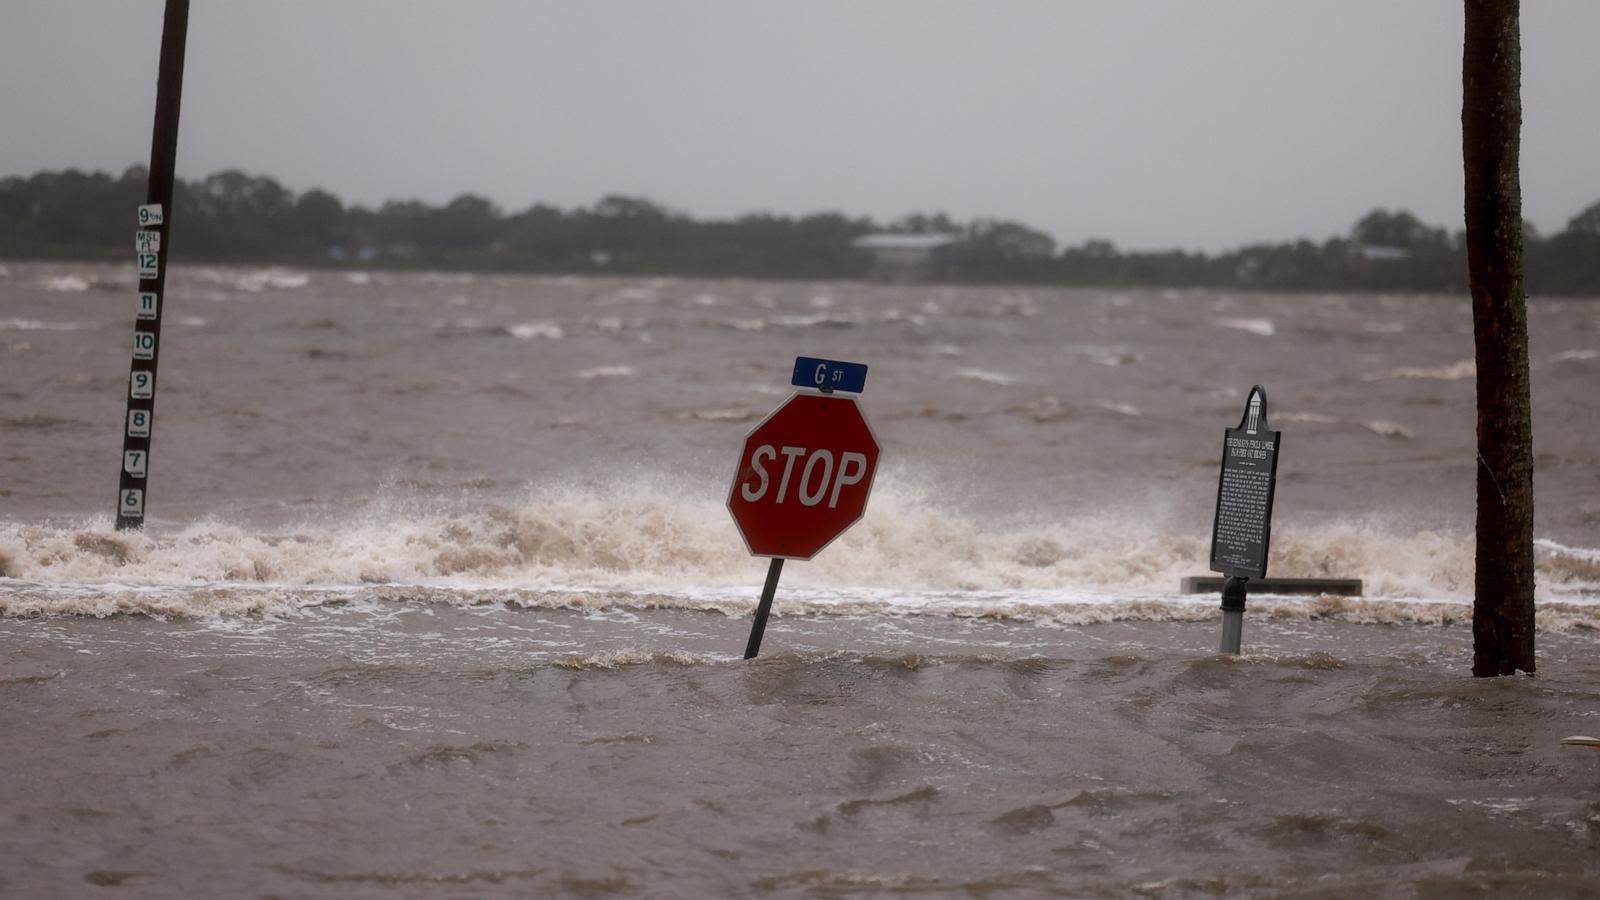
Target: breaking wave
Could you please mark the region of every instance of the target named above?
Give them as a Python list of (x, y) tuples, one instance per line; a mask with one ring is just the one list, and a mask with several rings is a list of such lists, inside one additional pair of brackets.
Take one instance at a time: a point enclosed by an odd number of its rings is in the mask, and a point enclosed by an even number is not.
[[(104, 520), (64, 524), (0, 524), (0, 614), (249, 614), (362, 599), (584, 608), (683, 608), (742, 614), (750, 609), (765, 566), (748, 555), (720, 502), (653, 484), (618, 485), (608, 490), (534, 489), (517, 502), (442, 514), (375, 507), (350, 520), (269, 533), (213, 520), (172, 530), (118, 533)], [(1050, 522), (994, 523), (941, 508), (918, 490), (881, 483), (863, 520), (814, 562), (785, 571), (785, 606), (790, 612), (867, 613), (878, 611), (1083, 623), (1134, 618), (1203, 618), (1215, 614), (1215, 598), (1178, 595), (1180, 578), (1206, 572), (1206, 535), (1166, 533), (1143, 519), (1094, 516)], [(1364, 598), (1252, 599), (1275, 616), (1452, 625), (1469, 617), (1474, 552), (1468, 536), (1353, 522), (1279, 529), (1273, 544), (1273, 575), (1284, 577), (1359, 577), (1365, 581)], [(1546, 628), (1593, 627), (1600, 622), (1600, 551), (1539, 542), (1541, 622)]]

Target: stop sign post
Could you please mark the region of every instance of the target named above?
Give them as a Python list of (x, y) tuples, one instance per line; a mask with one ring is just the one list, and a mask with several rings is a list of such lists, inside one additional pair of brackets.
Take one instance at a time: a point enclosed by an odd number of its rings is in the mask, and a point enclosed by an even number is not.
[[(726, 504), (751, 554), (772, 558), (744, 658), (756, 657), (785, 559), (810, 559), (863, 516), (879, 457), (879, 445), (855, 398), (835, 393), (830, 385), (819, 385), (820, 392), (800, 391), (791, 397), (747, 434)], [(813, 374), (825, 371), (810, 364), (827, 364), (832, 372), (859, 369), (860, 379), (847, 382), (855, 391), (864, 386), (865, 366), (804, 358), (797, 362), (794, 383), (809, 387)]]

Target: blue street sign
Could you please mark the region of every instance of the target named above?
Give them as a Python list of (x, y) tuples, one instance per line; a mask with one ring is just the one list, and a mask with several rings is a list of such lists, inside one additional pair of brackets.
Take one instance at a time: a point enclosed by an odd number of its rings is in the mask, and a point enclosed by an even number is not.
[(867, 364), (862, 364), (805, 357), (797, 357), (791, 383), (795, 386), (830, 391), (842, 391), (859, 393), (863, 391), (868, 368)]

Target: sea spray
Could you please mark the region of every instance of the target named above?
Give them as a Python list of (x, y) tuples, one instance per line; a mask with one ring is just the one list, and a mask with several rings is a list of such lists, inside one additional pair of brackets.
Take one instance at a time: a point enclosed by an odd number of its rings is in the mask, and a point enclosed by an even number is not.
[[(410, 504), (375, 503), (364, 514), (269, 532), (213, 520), (170, 530), (115, 533), (103, 519), (63, 525), (0, 524), (0, 608), (12, 615), (49, 612), (195, 614), (236, 613), (320, 605), (335, 597), (488, 603), (505, 593), (513, 604), (662, 606), (740, 611), (751, 599), (764, 567), (744, 551), (724, 508), (708, 490), (642, 478), (602, 487), (532, 489), (515, 500), (431, 515)], [(796, 566), (779, 615), (801, 610), (851, 612), (916, 610), (962, 616), (1056, 618), (1067, 607), (1074, 622), (1138, 615), (1137, 603), (1157, 603), (1163, 617), (1187, 617), (1176, 591), (1180, 577), (1204, 570), (1204, 535), (1176, 534), (1129, 515), (1086, 515), (1053, 521), (991, 520), (941, 506), (922, 489), (891, 477), (881, 484), (861, 524), (833, 545), (827, 558)], [(1472, 551), (1469, 537), (1365, 522), (1283, 527), (1274, 545), (1273, 572), (1288, 577), (1354, 576), (1364, 579), (1368, 597), (1341, 617), (1387, 619), (1369, 604), (1393, 601), (1424, 604), (1405, 615), (1441, 623), (1457, 619), (1434, 608), (1463, 608), (1470, 592)], [(1543, 542), (1538, 551), (1542, 601), (1600, 607), (1596, 551)]]

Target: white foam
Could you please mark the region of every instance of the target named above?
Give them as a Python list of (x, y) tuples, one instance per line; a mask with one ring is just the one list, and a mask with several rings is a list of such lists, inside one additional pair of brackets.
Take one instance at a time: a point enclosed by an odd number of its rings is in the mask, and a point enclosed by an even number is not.
[(63, 275), (44, 278), (39, 284), (45, 291), (71, 293), (88, 291), (92, 285), (92, 281), (76, 275)]
[(559, 339), (564, 337), (564, 332), (560, 325), (552, 321), (544, 320), (517, 324), (506, 329), (510, 335), (518, 339), (527, 340), (538, 338), (551, 339)]
[(38, 320), (17, 318), (0, 319), (0, 330), (31, 331), (75, 331), (89, 329), (96, 327), (95, 323), (77, 322), (54, 322)]
[(251, 293), (258, 293), (267, 289), (280, 290), (292, 290), (301, 288), (309, 284), (310, 276), (306, 273), (279, 268), (266, 269), (227, 273), (223, 280), (236, 290)]
[(1371, 373), (1363, 376), (1363, 380), (1370, 381), (1389, 379), (1416, 379), (1453, 381), (1474, 378), (1476, 374), (1475, 362), (1469, 358), (1445, 366), (1432, 368), (1400, 367), (1384, 373)]
[(926, 315), (914, 312), (908, 313), (898, 308), (889, 308), (879, 313), (878, 320), (883, 323), (898, 323), (903, 322), (910, 325), (914, 328), (920, 329), (927, 325), (928, 319)]
[(1552, 357), (1552, 362), (1575, 361), (1584, 361), (1600, 359), (1600, 350), (1592, 349), (1579, 349), (1561, 352)]
[(1214, 323), (1220, 327), (1239, 330), (1265, 337), (1273, 336), (1276, 332), (1276, 327), (1273, 321), (1265, 318), (1231, 318), (1218, 320)]
[(1537, 549), (1594, 563), (1600, 563), (1600, 549), (1581, 548), (1564, 545), (1548, 539), (1535, 539), (1533, 546)]
[(1141, 411), (1136, 407), (1127, 403), (1111, 401), (1095, 401), (1094, 406), (1101, 409), (1122, 415), (1132, 417), (1138, 417), (1143, 415)]
[(677, 416), (681, 418), (701, 421), (716, 422), (736, 422), (751, 421), (761, 416), (755, 410), (737, 408), (722, 408), (718, 409), (696, 410)]
[(1373, 420), (1362, 423), (1364, 427), (1381, 436), (1408, 439), (1412, 439), (1414, 435), (1410, 428), (1402, 424), (1386, 420)]
[(627, 365), (603, 365), (583, 369), (576, 372), (576, 377), (583, 379), (627, 377), (637, 374), (635, 368)]
[(1274, 423), (1332, 424), (1339, 422), (1337, 418), (1329, 415), (1311, 412), (1274, 412), (1271, 418)]
[(1008, 373), (972, 367), (967, 367), (956, 370), (955, 374), (959, 377), (997, 385), (1008, 386), (1013, 385), (1019, 382), (1019, 377)]

